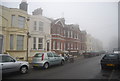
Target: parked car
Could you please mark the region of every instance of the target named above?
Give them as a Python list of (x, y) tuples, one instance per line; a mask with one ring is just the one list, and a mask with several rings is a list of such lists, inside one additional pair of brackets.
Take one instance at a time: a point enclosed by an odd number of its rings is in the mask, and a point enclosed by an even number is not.
[(32, 64), (33, 68), (39, 67), (43, 67), (45, 69), (49, 68), (51, 65), (61, 64), (62, 66), (64, 63), (65, 59), (61, 56), (55, 53), (51, 52), (46, 52), (42, 53), (36, 53), (33, 58), (32, 60)]
[(101, 60), (101, 69), (112, 68), (120, 68), (120, 54), (116, 54), (112, 53), (114, 54), (105, 54)]
[(6, 73), (18, 71), (23, 74), (27, 73), (29, 68), (29, 63), (25, 61), (18, 61), (9, 55), (5, 54), (0, 54), (0, 71), (1, 69), (3, 74)]

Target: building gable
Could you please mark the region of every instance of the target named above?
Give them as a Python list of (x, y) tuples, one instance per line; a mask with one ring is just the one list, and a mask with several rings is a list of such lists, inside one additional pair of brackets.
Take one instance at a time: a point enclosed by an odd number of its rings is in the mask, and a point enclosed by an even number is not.
[(63, 28), (64, 26), (63, 22), (59, 19), (59, 20), (56, 21), (55, 24), (58, 24), (62, 26)]

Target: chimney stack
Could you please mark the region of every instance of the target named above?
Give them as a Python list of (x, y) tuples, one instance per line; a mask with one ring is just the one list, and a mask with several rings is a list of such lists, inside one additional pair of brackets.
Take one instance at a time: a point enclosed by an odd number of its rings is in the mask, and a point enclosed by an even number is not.
[(27, 11), (28, 5), (26, 0), (22, 0), (22, 1), (19, 6), (19, 9), (26, 11)]

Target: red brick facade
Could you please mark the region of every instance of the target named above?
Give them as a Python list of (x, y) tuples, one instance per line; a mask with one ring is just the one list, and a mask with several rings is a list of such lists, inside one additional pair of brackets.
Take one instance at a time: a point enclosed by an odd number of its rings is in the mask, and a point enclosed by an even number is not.
[[(51, 30), (52, 40), (51, 47), (52, 51), (58, 51), (65, 52), (74, 53), (72, 52), (77, 53), (81, 51), (81, 50), (85, 50), (85, 35), (83, 32), (82, 34), (79, 28), (79, 25), (75, 25), (73, 24), (67, 25), (66, 26), (65, 21), (62, 17), (61, 19), (54, 20), (51, 25)], [(84, 40), (84, 41), (82, 40), (83, 38)]]
[(65, 46), (64, 48), (65, 41), (64, 36), (64, 25), (59, 19), (54, 21), (53, 21), (51, 25), (51, 30), (52, 40), (51, 47), (52, 51), (64, 51)]

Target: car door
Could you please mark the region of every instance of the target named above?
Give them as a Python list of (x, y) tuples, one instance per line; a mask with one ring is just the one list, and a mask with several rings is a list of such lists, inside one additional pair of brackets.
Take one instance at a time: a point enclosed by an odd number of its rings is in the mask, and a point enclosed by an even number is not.
[(57, 63), (60, 64), (62, 60), (62, 57), (58, 55), (57, 56)]
[(50, 51), (48, 54), (47, 52), (48, 59), (48, 63), (49, 61), (50, 65), (54, 65), (55, 64), (55, 60), (53, 55)]
[(11, 72), (18, 71), (20, 66), (20, 63), (16, 62), (16, 60), (9, 56), (2, 56), (2, 63), (1, 64), (2, 68), (2, 72), (5, 73)]
[(56, 53), (52, 53), (54, 54), (55, 64), (59, 64), (60, 62), (60, 55), (59, 57)]

